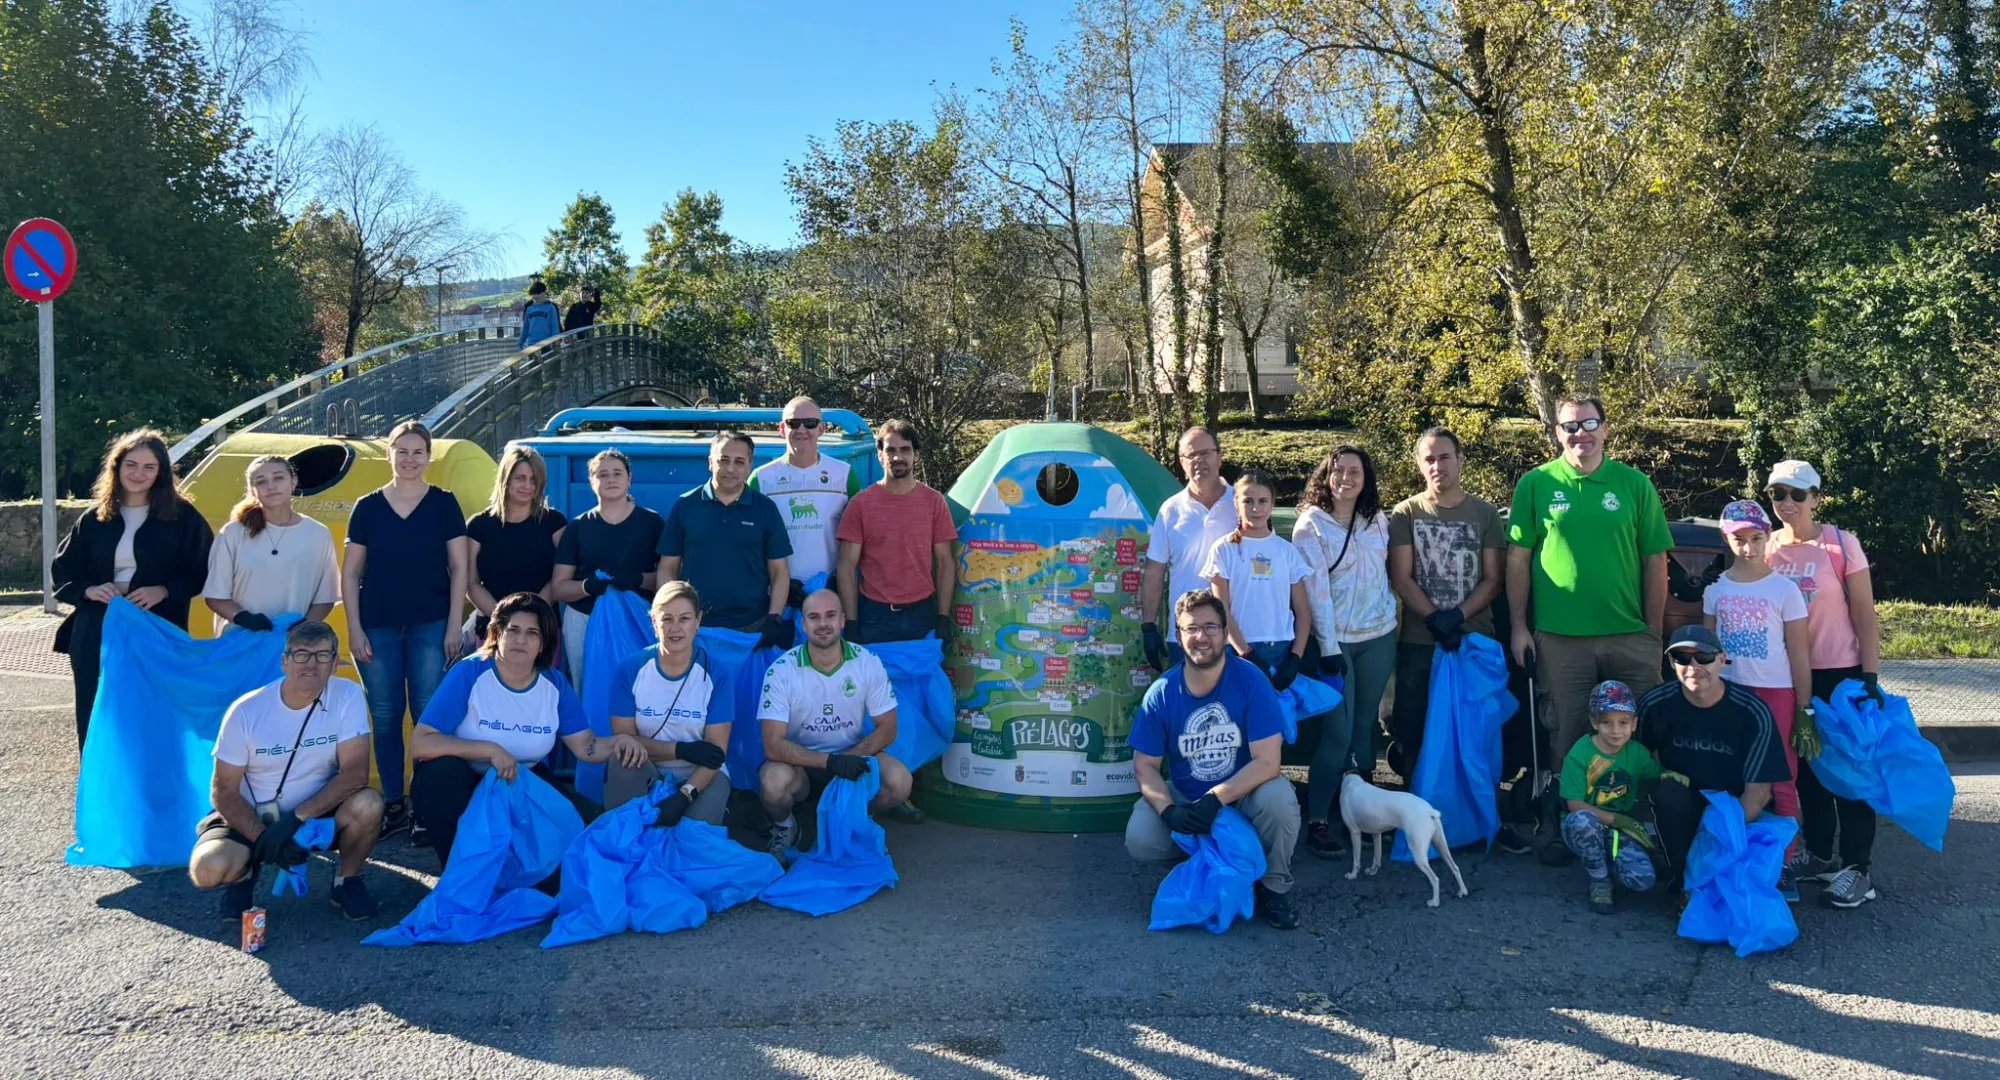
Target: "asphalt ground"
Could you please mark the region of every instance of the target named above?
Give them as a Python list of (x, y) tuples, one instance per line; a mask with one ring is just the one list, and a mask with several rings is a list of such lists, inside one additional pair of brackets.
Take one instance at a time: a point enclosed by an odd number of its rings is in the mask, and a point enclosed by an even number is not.
[[(316, 863), (309, 897), (271, 902), (270, 948), (251, 957), (177, 867), (136, 873), (68, 867), (74, 761), (68, 680), (12, 675), (0, 680), (0, 1060), (0, 1076), (75, 1077), (1110, 1077), (1996, 1077), (2000, 1064), (2000, 768), (1963, 764), (1946, 856), (1928, 852), (1885, 823), (1876, 857), (1880, 902), (1846, 913), (1801, 906), (1802, 940), (1785, 952), (1748, 959), (1678, 939), (1666, 901), (1639, 897), (1608, 918), (1588, 911), (1581, 874), (1495, 853), (1459, 856), (1472, 895), (1428, 910), (1422, 877), (1403, 864), (1350, 884), (1337, 866), (1300, 855), (1301, 930), (1145, 931), (1146, 912), (1162, 871), (1129, 862), (1118, 837), (1011, 834), (932, 824), (888, 826), (902, 885), (847, 912), (817, 920), (751, 903), (670, 937), (633, 935), (543, 952), (536, 929), (473, 945), (378, 951), (357, 945), (366, 930), (326, 906), (329, 865)], [(432, 879), (433, 856), (392, 841), (368, 872), (389, 919), (409, 911)]]

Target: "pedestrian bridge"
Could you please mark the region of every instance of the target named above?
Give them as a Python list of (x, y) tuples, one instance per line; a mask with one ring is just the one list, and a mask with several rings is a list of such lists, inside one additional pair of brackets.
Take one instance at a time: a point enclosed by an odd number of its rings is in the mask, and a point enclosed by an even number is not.
[(171, 448), (172, 460), (184, 472), (231, 436), (239, 433), (380, 439), (401, 420), (420, 419), (438, 438), (470, 441), (496, 458), (507, 441), (535, 433), (554, 413), (576, 406), (630, 404), (694, 405), (715, 389), (688, 376), (666, 336), (637, 324), (606, 324), (567, 332), (519, 351), (518, 328), (500, 326), (419, 335), (335, 362), (244, 402), (196, 429)]

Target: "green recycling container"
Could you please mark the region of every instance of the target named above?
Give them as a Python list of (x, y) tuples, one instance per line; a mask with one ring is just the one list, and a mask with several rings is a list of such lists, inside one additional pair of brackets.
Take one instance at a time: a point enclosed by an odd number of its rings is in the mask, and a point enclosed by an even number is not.
[(1127, 738), (1138, 703), (1156, 673), (1143, 660), (1139, 590), (1149, 529), (1161, 503), (1180, 487), (1172, 475), (1142, 450), (1111, 432), (1081, 423), (1036, 423), (1014, 426), (995, 438), (952, 487), (948, 495), (959, 529), (954, 641), (946, 642), (945, 663), (953, 682), (957, 711), (953, 740), (939, 761), (920, 771), (916, 800), (927, 812), (944, 820), (985, 827), (1054, 833), (1122, 830), (1138, 791)]

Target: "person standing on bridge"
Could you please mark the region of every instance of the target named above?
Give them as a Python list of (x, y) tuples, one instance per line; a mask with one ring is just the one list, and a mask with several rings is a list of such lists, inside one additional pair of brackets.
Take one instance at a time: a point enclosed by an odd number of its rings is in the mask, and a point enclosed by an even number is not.
[(593, 326), (602, 308), (601, 289), (595, 286), (587, 286), (580, 290), (579, 299), (569, 307), (564, 316), (562, 327), (563, 332), (569, 332)]
[(958, 535), (945, 497), (914, 476), (920, 453), (917, 432), (908, 421), (891, 420), (882, 425), (876, 440), (884, 478), (853, 496), (839, 524), (838, 590), (846, 619), (854, 623), (849, 639), (861, 644), (915, 640), (935, 632), (941, 641), (950, 633), (956, 562), (953, 545)]
[(202, 595), (221, 628), (230, 625), (250, 631), (273, 630), (272, 616), (300, 612), (308, 621), (323, 621), (339, 599), (338, 564), (330, 529), (293, 509), (292, 502), (298, 479), (292, 464), (280, 455), (262, 455), (251, 462), (246, 472), (247, 495), (236, 506), (210, 551), (208, 579)]
[[(393, 470), (392, 482), (358, 500), (350, 518), (341, 578), (350, 647), (368, 694), (377, 769), (386, 803), (382, 826), (384, 836), (413, 825), (405, 799), (404, 710), (421, 717), (462, 644), (459, 620), (469, 582), (470, 565), (464, 520), (456, 498), (447, 490), (428, 483), (425, 476), (432, 452), (432, 435), (422, 423), (407, 420), (393, 428), (388, 441)], [(428, 839), (415, 833), (413, 843)]]
[(555, 304), (547, 298), (547, 289), (543, 282), (536, 280), (530, 286), (528, 303), (523, 307), (521, 331), (517, 344), (517, 350), (524, 350), (539, 342), (558, 335), (562, 332), (562, 314)]
[[(1216, 436), (1199, 426), (1187, 429), (1178, 442), (1179, 461), (1187, 481), (1186, 487), (1163, 502), (1150, 531), (1141, 591), (1143, 645), (1147, 661), (1160, 673), (1181, 660), (1173, 614), (1179, 597), (1208, 587), (1201, 572), (1215, 543), (1238, 528), (1237, 510), (1222, 476), (1223, 459)], [(1168, 631), (1163, 639), (1157, 622), (1162, 612), (1167, 615)]]
[(797, 607), (805, 592), (805, 582), (824, 574), (831, 583), (837, 550), (836, 531), (849, 499), (858, 492), (860, 478), (846, 462), (821, 455), (818, 444), (824, 427), (820, 408), (810, 397), (800, 396), (785, 404), (779, 428), (786, 442), (786, 455), (754, 469), (748, 485), (778, 502), (792, 551), (787, 567), (793, 583), (790, 606)]
[(487, 508), (466, 522), (469, 555), (473, 568), (469, 596), (475, 610), (472, 638), (476, 641), (484, 640), (490, 616), (499, 599), (521, 591), (537, 594), (554, 604), (553, 583), (557, 549), (568, 523), (563, 514), (549, 506), (546, 499), (546, 464), (535, 448), (510, 444), (501, 457)]
[(655, 553), (665, 522), (661, 514), (638, 504), (631, 494), (632, 475), (629, 457), (615, 449), (606, 449), (593, 456), (588, 463), (589, 480), (598, 502), (567, 525), (558, 543), (551, 587), (553, 598), (564, 605), (561, 636), (572, 683), (582, 685), (584, 638), (596, 598), (612, 587), (650, 597), (656, 585)]
[(92, 489), (92, 505), (77, 520), (58, 547), (51, 566), (55, 599), (74, 608), (57, 631), (53, 650), (70, 655), (75, 693), (75, 718), (80, 755), (85, 742), (99, 682), (102, 629), (108, 603), (122, 596), (138, 607), (187, 630), (191, 601), (204, 588), (213, 533), (201, 514), (183, 497), (176, 483), (166, 442), (158, 430), (145, 428), (118, 437), (110, 445)]
[(723, 430), (713, 438), (709, 458), (711, 481), (678, 497), (669, 513), (657, 547), (659, 581), (686, 580), (695, 587), (703, 603), (703, 623), (728, 630), (760, 634), (756, 648), (789, 648), (794, 638), (792, 623), (783, 616), (790, 594), (789, 558), (792, 550), (786, 527), (773, 500), (748, 486), (755, 442), (742, 431)]

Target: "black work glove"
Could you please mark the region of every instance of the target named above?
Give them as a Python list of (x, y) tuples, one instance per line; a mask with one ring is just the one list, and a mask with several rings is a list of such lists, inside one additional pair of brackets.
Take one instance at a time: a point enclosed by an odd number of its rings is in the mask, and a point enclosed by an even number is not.
[(613, 577), (610, 582), (611, 586), (627, 592), (640, 592), (643, 585), (643, 571), (626, 571)]
[(1424, 618), (1424, 623), (1433, 636), (1441, 640), (1446, 637), (1458, 635), (1462, 629), (1465, 620), (1461, 610), (1455, 607), (1450, 609), (1437, 609)]
[(1437, 644), (1447, 652), (1456, 652), (1462, 644), (1465, 635), (1462, 630), (1444, 634), (1435, 635)]
[(859, 780), (866, 772), (866, 759), (860, 756), (847, 754), (834, 754), (828, 756), (827, 769), (833, 776), (850, 781)]
[(1271, 684), (1276, 691), (1282, 692), (1288, 689), (1296, 679), (1300, 671), (1301, 657), (1287, 651), (1270, 676)]
[(957, 620), (952, 612), (947, 611), (938, 613), (934, 620), (934, 631), (940, 642), (950, 642), (958, 631)]
[(587, 596), (594, 597), (601, 597), (612, 584), (611, 580), (593, 575), (582, 582), (583, 589)]
[(274, 625), (271, 619), (264, 615), (240, 609), (230, 620), (232, 624), (240, 628), (251, 631), (270, 631), (274, 629)]
[(287, 811), (280, 814), (277, 820), (265, 826), (253, 843), (253, 855), (261, 862), (282, 867), (293, 866), (305, 861), (307, 857), (306, 851), (294, 842), (293, 837), (302, 824), (294, 812)]
[(1164, 672), (1167, 668), (1167, 655), (1164, 639), (1156, 622), (1147, 622), (1142, 625), (1142, 646), (1145, 659), (1157, 671)]
[(1159, 813), (1160, 818), (1171, 832), (1192, 835), (1197, 835), (1208, 830), (1197, 828), (1191, 819), (1192, 813), (1192, 805), (1175, 803)]
[(657, 804), (657, 814), (653, 822), (654, 826), (671, 827), (678, 823), (690, 808), (692, 800), (685, 792), (677, 790), (671, 795)]
[(789, 649), (794, 641), (794, 628), (791, 622), (782, 615), (766, 615), (756, 648), (762, 649), (766, 648)]
[(1863, 694), (1874, 701), (1878, 707), (1886, 706), (1886, 701), (1879, 685), (1879, 674), (1874, 672), (1864, 672), (1859, 676), (1864, 688)]
[(802, 610), (806, 595), (804, 583), (800, 580), (795, 578), (789, 580), (789, 588), (787, 598), (787, 606), (793, 609)]
[(1210, 833), (1222, 807), (1222, 802), (1211, 792), (1188, 806), (1186, 822), (1190, 827), (1189, 832), (1198, 835), (1205, 835)]
[(1320, 662), (1321, 674), (1327, 677), (1345, 676), (1348, 669), (1344, 654), (1337, 652), (1330, 655), (1323, 655)]
[(704, 740), (675, 742), (676, 759), (694, 765), (699, 768), (718, 769), (723, 766), (725, 759), (725, 752), (722, 748)]

